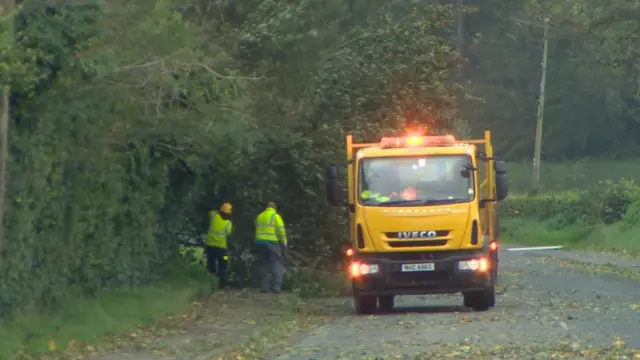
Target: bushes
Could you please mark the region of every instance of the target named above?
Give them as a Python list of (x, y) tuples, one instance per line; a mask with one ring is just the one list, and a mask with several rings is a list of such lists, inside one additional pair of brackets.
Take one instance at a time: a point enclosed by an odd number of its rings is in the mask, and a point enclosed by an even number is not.
[[(594, 224), (598, 223), (611, 224), (618, 222), (628, 216), (630, 221), (640, 216), (640, 205), (631, 205), (640, 200), (640, 187), (632, 180), (623, 179), (617, 182), (609, 180), (601, 182), (599, 189), (578, 191), (565, 191), (552, 194), (546, 194), (528, 197), (524, 196), (507, 198), (501, 206), (502, 216), (510, 218), (518, 218), (523, 217), (549, 221), (549, 226), (556, 228), (562, 228), (572, 224)], [(626, 216), (628, 210), (633, 211)]]
[(504, 240), (529, 245), (562, 245), (600, 251), (611, 251), (632, 254), (640, 253), (639, 230), (638, 225), (640, 221), (640, 187), (632, 180), (623, 179), (617, 182), (609, 180), (600, 182), (600, 187), (592, 190), (570, 191), (527, 197), (515, 197), (505, 200), (501, 207), (501, 215), (506, 218), (502, 223)]

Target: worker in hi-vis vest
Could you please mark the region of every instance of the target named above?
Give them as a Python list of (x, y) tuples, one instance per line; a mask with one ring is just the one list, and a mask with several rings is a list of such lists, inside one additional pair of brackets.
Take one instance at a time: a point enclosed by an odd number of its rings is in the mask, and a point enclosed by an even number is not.
[(228, 250), (227, 237), (231, 234), (233, 229), (231, 220), (232, 206), (230, 202), (225, 202), (218, 211), (210, 211), (210, 225), (206, 242), (206, 249), (207, 267), (210, 274), (219, 276), (219, 289), (226, 289), (228, 286), (227, 272), (229, 259)]
[[(260, 265), (260, 289), (261, 293), (273, 292), (274, 293), (280, 293), (282, 289), (284, 270), (284, 254), (287, 244), (287, 238), (283, 220), (277, 212), (275, 202), (269, 202), (265, 210), (259, 214), (255, 222), (256, 228), (256, 248), (257, 246)], [(271, 287), (269, 281), (269, 274), (272, 274), (273, 280)]]

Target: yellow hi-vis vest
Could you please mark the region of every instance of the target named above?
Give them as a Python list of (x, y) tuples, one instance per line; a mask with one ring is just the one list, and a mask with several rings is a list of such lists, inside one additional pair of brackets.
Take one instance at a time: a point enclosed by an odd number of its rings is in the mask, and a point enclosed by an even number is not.
[(385, 196), (382, 196), (378, 193), (373, 193), (372, 191), (368, 190), (364, 190), (360, 195), (362, 200), (365, 200), (374, 199), (379, 202), (386, 202), (390, 200), (390, 198)]
[(223, 219), (217, 211), (211, 211), (210, 214), (211, 221), (207, 237), (206, 245), (216, 247), (227, 249), (227, 236), (229, 236), (233, 230), (231, 221)]
[(287, 238), (283, 220), (279, 214), (272, 208), (268, 208), (259, 214), (255, 222), (256, 230), (256, 243), (265, 242), (273, 242), (277, 243), (280, 242), (287, 246)]

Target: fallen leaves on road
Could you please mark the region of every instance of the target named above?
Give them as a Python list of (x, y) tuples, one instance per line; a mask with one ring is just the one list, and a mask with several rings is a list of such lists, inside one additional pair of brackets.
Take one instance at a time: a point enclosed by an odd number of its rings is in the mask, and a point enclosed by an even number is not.
[(432, 347), (423, 353), (413, 356), (395, 357), (391, 356), (383, 359), (421, 360), (425, 359), (452, 360), (456, 359), (465, 360), (485, 359), (490, 360), (498, 359), (505, 360), (536, 360), (559, 359), (582, 360), (616, 360), (640, 358), (640, 353), (636, 350), (625, 349), (623, 345), (616, 345), (611, 347), (601, 348), (588, 348), (580, 349), (568, 343), (552, 344), (546, 347), (542, 346), (534, 347), (521, 344), (515, 344), (511, 346), (499, 346), (491, 347), (478, 344), (447, 344), (437, 345)]
[(541, 256), (535, 256), (542, 261), (552, 261), (564, 267), (580, 270), (591, 274), (602, 275), (604, 274), (609, 275), (613, 275), (633, 280), (640, 280), (640, 271), (637, 269), (621, 267), (617, 267), (612, 265), (598, 265), (577, 260), (558, 259), (550, 256)]

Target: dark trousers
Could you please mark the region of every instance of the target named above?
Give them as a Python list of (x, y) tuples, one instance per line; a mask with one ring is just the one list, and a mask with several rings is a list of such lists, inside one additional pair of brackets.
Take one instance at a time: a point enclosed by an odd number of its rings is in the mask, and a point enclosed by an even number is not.
[(207, 261), (207, 266), (209, 273), (213, 275), (217, 275), (219, 279), (219, 288), (226, 288), (228, 285), (227, 268), (228, 270), (228, 250), (223, 248), (207, 246), (205, 250)]
[[(261, 292), (273, 292), (278, 293), (282, 290), (284, 270), (283, 250), (280, 244), (274, 242), (272, 243), (262, 243), (257, 245), (260, 267), (260, 286)], [(269, 282), (269, 274), (272, 274), (272, 283)]]

